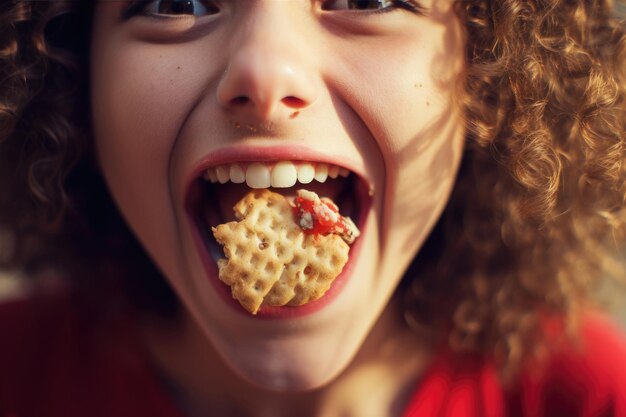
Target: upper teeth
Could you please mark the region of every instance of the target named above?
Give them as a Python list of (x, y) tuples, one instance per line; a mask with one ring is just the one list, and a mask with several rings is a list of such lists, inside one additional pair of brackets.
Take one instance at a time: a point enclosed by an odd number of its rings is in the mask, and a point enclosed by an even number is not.
[(346, 169), (338, 166), (321, 163), (301, 162), (282, 161), (275, 163), (263, 163), (259, 162), (226, 164), (208, 168), (204, 173), (204, 178), (210, 182), (223, 184), (229, 181), (235, 183), (245, 183), (252, 188), (266, 188), (270, 187), (283, 188), (293, 187), (297, 182), (308, 185), (313, 179), (323, 183), (329, 177), (334, 179), (338, 176), (347, 177), (350, 172)]

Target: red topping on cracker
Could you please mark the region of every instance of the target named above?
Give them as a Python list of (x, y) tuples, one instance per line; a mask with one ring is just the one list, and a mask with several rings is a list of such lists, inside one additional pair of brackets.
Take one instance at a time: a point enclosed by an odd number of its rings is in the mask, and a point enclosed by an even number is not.
[(305, 233), (316, 235), (321, 235), (336, 234), (340, 236), (348, 243), (353, 243), (355, 239), (359, 235), (359, 231), (349, 217), (340, 216), (337, 206), (328, 198), (319, 198), (316, 193), (305, 190), (298, 190), (294, 203), (294, 212), (296, 216), (298, 224)]

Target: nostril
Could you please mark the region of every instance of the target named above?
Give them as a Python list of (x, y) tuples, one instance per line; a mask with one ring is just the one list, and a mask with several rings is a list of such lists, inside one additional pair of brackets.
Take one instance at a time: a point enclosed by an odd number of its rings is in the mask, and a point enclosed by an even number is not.
[(231, 104), (235, 106), (243, 106), (247, 104), (250, 102), (250, 98), (245, 96), (240, 96), (236, 97), (231, 100)]
[(283, 104), (284, 104), (288, 107), (296, 109), (300, 109), (305, 107), (307, 106), (307, 102), (297, 97), (292, 96), (288, 96), (286, 97), (285, 97), (281, 100)]

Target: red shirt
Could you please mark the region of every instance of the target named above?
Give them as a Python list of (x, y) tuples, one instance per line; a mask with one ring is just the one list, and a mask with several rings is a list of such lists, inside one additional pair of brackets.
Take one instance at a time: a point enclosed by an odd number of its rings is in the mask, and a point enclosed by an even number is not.
[[(64, 304), (47, 300), (30, 301), (26, 300), (0, 304), (0, 417), (184, 417), (147, 361), (147, 356), (121, 315), (96, 326)], [(475, 357), (462, 357), (449, 354), (441, 354), (417, 385), (403, 417), (626, 417), (626, 339), (618, 329), (601, 317), (593, 316), (586, 319), (582, 329), (582, 350), (570, 349), (553, 357), (540, 374), (528, 372), (521, 376), (515, 389), (506, 392), (499, 384), (493, 364)]]
[(490, 361), (474, 358), (443, 355), (433, 364), (417, 388), (403, 417), (595, 417), (626, 417), (626, 338), (622, 332), (606, 319), (597, 315), (586, 317), (581, 329), (581, 346), (574, 348), (563, 348), (540, 367), (525, 370), (513, 388), (504, 391), (498, 380), (494, 365)]

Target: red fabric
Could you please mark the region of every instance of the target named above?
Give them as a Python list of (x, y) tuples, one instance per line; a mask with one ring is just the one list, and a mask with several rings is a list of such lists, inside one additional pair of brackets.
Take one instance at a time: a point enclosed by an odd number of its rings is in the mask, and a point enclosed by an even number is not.
[[(0, 304), (0, 417), (183, 417), (146, 360), (145, 352), (135, 338), (131, 323), (122, 314), (95, 327), (87, 318), (75, 313), (67, 304), (42, 300)], [(558, 354), (540, 371), (524, 373), (516, 389), (506, 393), (499, 384), (493, 364), (477, 358), (441, 354), (418, 384), (402, 417), (626, 417), (626, 339), (620, 331), (601, 317), (593, 316), (587, 319), (583, 327), (583, 347), (571, 348)]]
[(0, 417), (183, 417), (163, 391), (156, 375), (147, 363), (141, 347), (131, 333), (131, 327), (122, 314), (102, 321), (100, 326), (94, 327), (85, 317), (75, 313), (67, 304), (44, 298), (42, 299), (0, 304)]
[(403, 417), (591, 417), (626, 417), (626, 338), (622, 332), (602, 317), (593, 315), (586, 318), (582, 328), (582, 346), (561, 348), (549, 361), (539, 367), (526, 370), (515, 387), (506, 391), (500, 386), (493, 363), (474, 357), (454, 357), (450, 355), (441, 355), (421, 381), (406, 410)]

